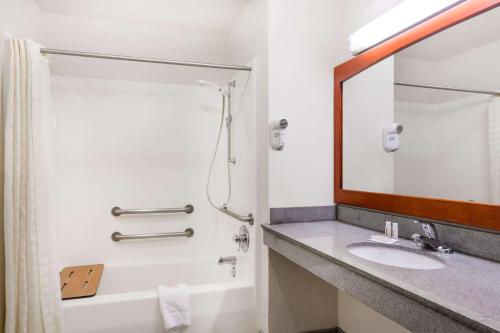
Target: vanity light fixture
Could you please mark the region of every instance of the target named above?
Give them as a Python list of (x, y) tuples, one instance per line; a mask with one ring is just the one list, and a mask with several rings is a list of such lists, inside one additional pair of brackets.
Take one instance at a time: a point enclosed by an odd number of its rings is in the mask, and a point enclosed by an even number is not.
[(349, 36), (349, 50), (354, 54), (358, 54), (408, 29), (429, 18), (438, 14), (464, 0), (406, 0), (391, 9), (356, 31)]

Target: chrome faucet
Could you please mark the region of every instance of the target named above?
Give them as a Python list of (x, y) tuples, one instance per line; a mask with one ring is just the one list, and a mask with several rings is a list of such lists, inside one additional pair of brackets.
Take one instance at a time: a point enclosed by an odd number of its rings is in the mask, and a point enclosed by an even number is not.
[(236, 256), (229, 256), (223, 257), (221, 256), (218, 261), (218, 263), (219, 265), (228, 264), (232, 266), (231, 269), (231, 275), (234, 279), (236, 276)]
[(426, 248), (430, 249), (434, 251), (445, 253), (452, 253), (454, 249), (440, 242), (438, 235), (437, 230), (434, 224), (430, 223), (422, 223), (416, 220), (415, 223), (421, 223), (424, 234), (423, 236), (419, 234), (415, 233), (411, 237), (415, 242), (416, 246), (420, 248)]
[(240, 251), (247, 252), (249, 247), (250, 237), (249, 232), (246, 226), (241, 226), (238, 234), (234, 234), (233, 237), (233, 241), (237, 243), (238, 245), (238, 251)]
[(221, 265), (225, 264), (236, 265), (236, 256), (229, 256), (223, 257), (221, 256), (218, 261), (218, 264)]

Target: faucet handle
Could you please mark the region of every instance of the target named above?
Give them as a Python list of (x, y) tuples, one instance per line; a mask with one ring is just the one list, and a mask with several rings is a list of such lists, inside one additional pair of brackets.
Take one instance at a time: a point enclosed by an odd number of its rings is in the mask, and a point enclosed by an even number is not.
[[(432, 223), (426, 222), (421, 222), (417, 220), (413, 220), (414, 223), (422, 225), (422, 227), (425, 237), (432, 239), (438, 239), (437, 234), (437, 232), (434, 225)], [(412, 238), (413, 240), (413, 235)]]
[(415, 245), (419, 248), (429, 248), (435, 251), (443, 253), (453, 253), (454, 251), (453, 249), (445, 244), (440, 243), (437, 239), (428, 237), (429, 236), (422, 236), (416, 233), (411, 236), (412, 241), (413, 239), (415, 243)]
[(238, 251), (240, 251), (240, 250), (244, 252), (248, 251), (249, 243), (250, 239), (249, 238), (249, 234), (248, 230), (245, 226), (241, 226), (239, 232), (239, 234), (234, 234), (233, 237), (233, 241), (237, 243), (238, 245)]
[(414, 240), (417, 247), (422, 248), (424, 247), (424, 244), (421, 239), (421, 235), (414, 233), (411, 237), (412, 240)]
[(422, 223), (422, 227), (424, 231), (425, 236), (431, 239), (436, 239), (436, 234), (434, 231), (434, 227), (432, 224), (428, 223)]
[(240, 251), (241, 249), (241, 245), (243, 241), (244, 243), (244, 237), (242, 235), (238, 234), (234, 234), (233, 236), (233, 240), (236, 244), (237, 242), (237, 250)]

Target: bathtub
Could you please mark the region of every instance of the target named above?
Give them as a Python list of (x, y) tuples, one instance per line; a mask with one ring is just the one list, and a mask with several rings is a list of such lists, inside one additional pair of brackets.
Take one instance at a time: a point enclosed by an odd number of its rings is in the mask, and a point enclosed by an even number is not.
[(188, 283), (191, 292), (192, 326), (179, 331), (185, 333), (236, 333), (257, 332), (254, 285), (237, 266), (237, 274), (234, 279), (231, 275), (231, 266), (217, 264), (217, 258), (211, 260), (163, 264), (119, 265), (109, 265), (105, 267), (97, 295), (93, 297), (63, 301), (64, 332), (70, 333), (79, 332), (94, 332), (111, 333), (138, 332), (142, 333), (157, 332), (165, 332), (158, 305), (157, 288), (158, 284), (167, 284)]

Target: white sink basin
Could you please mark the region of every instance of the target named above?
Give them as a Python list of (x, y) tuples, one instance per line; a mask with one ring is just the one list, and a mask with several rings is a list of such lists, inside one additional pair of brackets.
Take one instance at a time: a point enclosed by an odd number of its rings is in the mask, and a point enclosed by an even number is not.
[(378, 263), (397, 267), (415, 269), (439, 269), (445, 266), (444, 260), (433, 255), (424, 253), (419, 253), (418, 250), (414, 250), (396, 245), (390, 245), (367, 242), (357, 243), (348, 245), (348, 251), (352, 254), (361, 258)]

